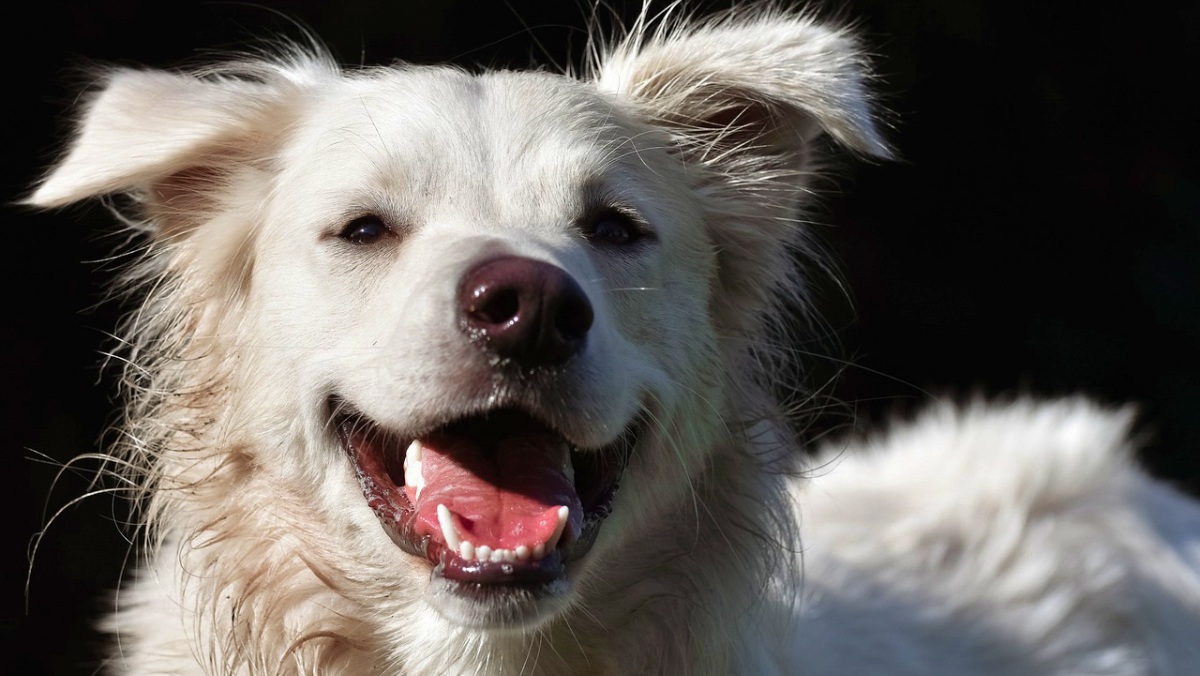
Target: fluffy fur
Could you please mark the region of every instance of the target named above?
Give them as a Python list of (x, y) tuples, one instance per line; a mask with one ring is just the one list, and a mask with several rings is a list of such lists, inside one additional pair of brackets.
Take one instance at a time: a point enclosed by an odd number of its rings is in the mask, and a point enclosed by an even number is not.
[[(125, 322), (127, 419), (114, 461), (133, 484), (146, 533), (141, 572), (122, 591), (106, 627), (119, 639), (108, 667), (119, 674), (398, 674), (1185, 673), (1200, 661), (1200, 508), (1135, 468), (1127, 439), (1129, 414), (1075, 401), (939, 408), (885, 436), (800, 458), (777, 401), (776, 375), (787, 354), (781, 319), (805, 301), (796, 259), (812, 263), (801, 220), (825, 139), (864, 156), (887, 156), (867, 94), (868, 68), (852, 35), (802, 15), (745, 11), (706, 21), (644, 20), (598, 54), (584, 77), (410, 66), (343, 71), (315, 49), (192, 72), (113, 70), (83, 107), (77, 137), (29, 201), (49, 208), (103, 195), (128, 195), (125, 217), (147, 244), (127, 281), (142, 303)], [(494, 407), (496, 401), (529, 409), (580, 448), (606, 448), (623, 430), (640, 429), (619, 490), (592, 550), (568, 566), (566, 594), (534, 603), (526, 618), (484, 622), (487, 602), (448, 601), (425, 560), (397, 549), (369, 507), (332, 421), (344, 401), (388, 431), (422, 429)], [(552, 264), (578, 282), (596, 313), (584, 350), (551, 375), (511, 375), (453, 322), (458, 282), (475, 263), (498, 252)], [(633, 247), (589, 237), (588, 213), (619, 209), (643, 235)], [(348, 242), (346, 226), (365, 216), (386, 225), (384, 238), (365, 245)]]

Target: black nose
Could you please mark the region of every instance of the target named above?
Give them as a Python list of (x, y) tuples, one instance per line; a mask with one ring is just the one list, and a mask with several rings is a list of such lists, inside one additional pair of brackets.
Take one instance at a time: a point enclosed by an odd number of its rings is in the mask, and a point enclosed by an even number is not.
[(505, 256), (480, 263), (465, 274), (459, 292), (460, 313), (466, 331), (498, 356), (510, 359), (524, 367), (559, 365), (583, 349), (594, 318), (591, 305), (578, 283), (562, 269), (545, 262), (514, 256)]

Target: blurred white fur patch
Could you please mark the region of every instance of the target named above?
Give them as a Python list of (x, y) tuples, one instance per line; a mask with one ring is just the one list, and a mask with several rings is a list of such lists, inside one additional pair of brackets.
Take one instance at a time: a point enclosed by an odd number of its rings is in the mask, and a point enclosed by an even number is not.
[(922, 625), (938, 637), (934, 648), (901, 645), (908, 659), (920, 661), (938, 673), (1069, 673), (1114, 674), (1184, 673), (1200, 659), (1200, 646), (1186, 637), (1194, 633), (1200, 610), (1200, 513), (1193, 502), (1136, 469), (1129, 435), (1133, 411), (1107, 409), (1081, 398), (1046, 401), (1021, 399), (1007, 403), (941, 404), (884, 434), (847, 444), (827, 444), (814, 461), (812, 479), (798, 495), (809, 578), (807, 624), (823, 637), (831, 614), (850, 636)]

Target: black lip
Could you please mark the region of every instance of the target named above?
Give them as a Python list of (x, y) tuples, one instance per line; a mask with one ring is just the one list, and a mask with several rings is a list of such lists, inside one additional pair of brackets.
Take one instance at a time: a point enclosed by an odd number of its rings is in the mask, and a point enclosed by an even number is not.
[[(530, 591), (557, 588), (566, 577), (568, 564), (583, 557), (595, 542), (602, 524), (611, 511), (612, 503), (643, 426), (642, 417), (636, 417), (614, 441), (594, 449), (581, 449), (571, 444), (577, 491), (585, 510), (582, 530), (578, 538), (537, 561), (517, 562), (467, 562), (429, 537), (417, 537), (414, 531), (416, 512), (403, 489), (402, 454), (412, 440), (442, 429), (477, 438), (534, 424), (556, 433), (555, 429), (524, 409), (508, 407), (461, 417), (412, 436), (399, 436), (384, 431), (377, 423), (355, 411), (342, 400), (334, 398), (330, 404), (342, 446), (350, 457), (365, 498), (393, 542), (406, 553), (428, 559), (434, 567), (432, 574), (473, 592), (467, 596), (487, 596), (479, 587)], [(361, 430), (364, 425), (379, 436), (381, 453), (372, 453), (353, 447), (352, 432)]]

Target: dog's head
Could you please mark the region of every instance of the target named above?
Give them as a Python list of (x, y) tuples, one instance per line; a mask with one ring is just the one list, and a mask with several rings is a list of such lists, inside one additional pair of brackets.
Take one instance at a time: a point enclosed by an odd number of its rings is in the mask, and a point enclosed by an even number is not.
[(113, 71), (83, 111), (78, 137), (29, 202), (49, 208), (104, 194), (130, 194), (150, 237), (145, 305), (126, 328), (146, 386), (134, 406), (134, 435), (164, 518), (186, 531), (227, 529), (228, 516), (279, 532), (327, 582), (358, 562), (373, 571), (370, 594), (430, 605), (459, 626), (515, 626), (551, 616), (579, 594), (580, 579), (645, 566), (646, 538), (680, 529), (677, 505), (697, 483), (723, 481), (707, 474), (713, 454), (739, 444), (740, 425), (765, 401), (755, 351), (778, 300), (798, 293), (793, 247), (803, 236), (796, 220), (811, 184), (815, 146), (823, 134), (864, 155), (885, 155), (864, 92), (862, 54), (847, 34), (794, 16), (761, 13), (671, 29), (638, 27), (580, 80), (541, 72), (483, 72), (404, 66), (343, 72), (319, 55), (296, 54), (187, 74), (130, 70)]

